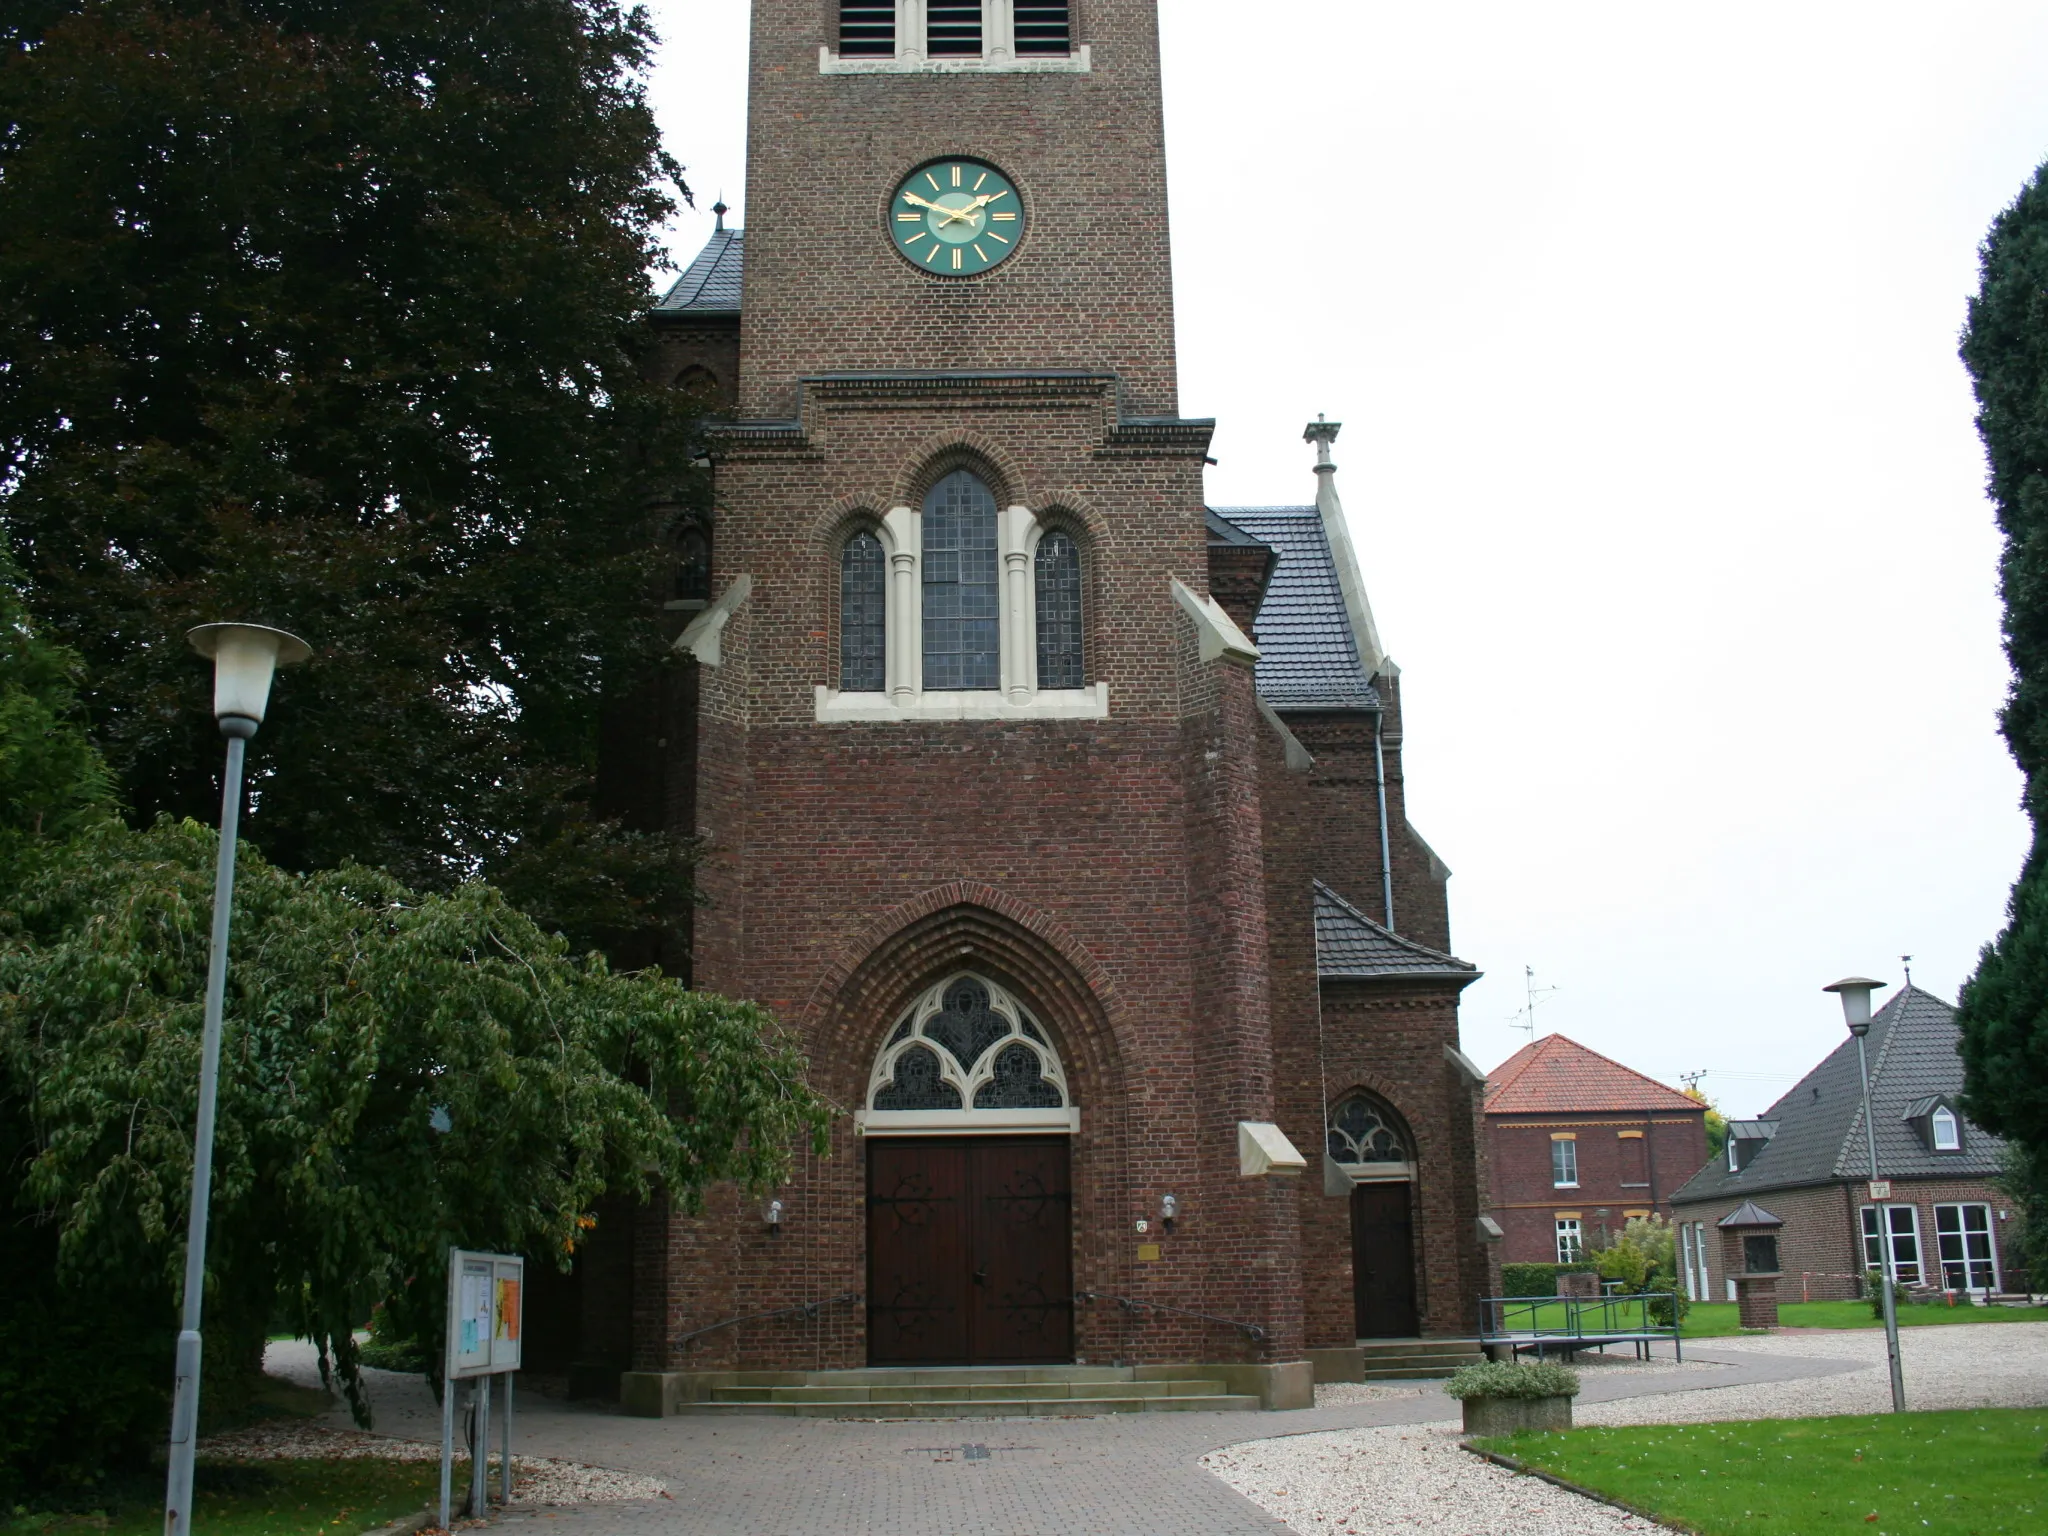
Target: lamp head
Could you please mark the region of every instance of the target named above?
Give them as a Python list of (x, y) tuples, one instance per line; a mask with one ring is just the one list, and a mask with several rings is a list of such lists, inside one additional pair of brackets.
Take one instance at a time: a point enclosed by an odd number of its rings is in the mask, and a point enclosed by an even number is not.
[(263, 719), (275, 668), (306, 661), (312, 649), (300, 638), (269, 626), (238, 623), (219, 623), (197, 626), (186, 633), (195, 651), (213, 660), (215, 667), (214, 712), (225, 735), (250, 737)]
[(1860, 1037), (1868, 1033), (1871, 1020), (1871, 993), (1889, 984), (1863, 977), (1848, 977), (1827, 986), (1822, 990), (1840, 995), (1846, 1024), (1851, 1034)]

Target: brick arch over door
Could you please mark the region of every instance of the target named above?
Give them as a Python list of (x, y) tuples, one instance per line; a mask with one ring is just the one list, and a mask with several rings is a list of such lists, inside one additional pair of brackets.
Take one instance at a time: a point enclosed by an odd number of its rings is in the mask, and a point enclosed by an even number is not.
[[(1105, 970), (1067, 928), (1046, 914), (996, 889), (973, 882), (954, 882), (928, 891), (876, 918), (823, 976), (802, 1013), (803, 1032), (810, 1048), (813, 1081), (844, 1107), (861, 1103), (875, 1056), (912, 1001), (930, 985), (965, 970), (980, 973), (1011, 991), (1048, 1035), (1062, 1062), (1072, 1103), (1080, 1112), (1080, 1129), (1070, 1138), (1072, 1177), (1073, 1283), (1077, 1290), (1113, 1293), (1124, 1288), (1109, 1235), (1132, 1202), (1127, 1070), (1120, 1040), (1133, 1024)], [(1088, 1307), (1075, 1317), (1075, 1349), (1090, 1359), (1120, 1348), (1114, 1310)]]
[(876, 918), (822, 976), (803, 1013), (804, 1036), (810, 1041), (813, 1066), (841, 1103), (856, 1101), (884, 1036), (919, 992), (955, 970), (981, 970), (1013, 991), (1052, 1035), (1080, 1107), (1099, 1110), (1122, 1101), (1125, 1070), (1118, 1041), (1124, 1010), (1108, 974), (1066, 928), (1046, 914), (993, 888), (970, 882), (955, 882), (926, 892)]

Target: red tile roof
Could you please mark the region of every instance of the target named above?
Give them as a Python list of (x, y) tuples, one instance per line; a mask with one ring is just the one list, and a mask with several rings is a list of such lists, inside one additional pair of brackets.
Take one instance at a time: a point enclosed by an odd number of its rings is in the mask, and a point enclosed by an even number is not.
[(1651, 1110), (1703, 1109), (1702, 1105), (1677, 1091), (1558, 1034), (1550, 1034), (1522, 1048), (1490, 1074), (1484, 1110), (1490, 1114), (1581, 1112), (1631, 1112)]

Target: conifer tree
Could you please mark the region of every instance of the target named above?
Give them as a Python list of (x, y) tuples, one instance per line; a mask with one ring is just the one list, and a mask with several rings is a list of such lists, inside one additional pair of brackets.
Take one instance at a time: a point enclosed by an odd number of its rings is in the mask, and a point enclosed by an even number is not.
[(0, 511), (40, 630), (81, 658), (89, 725), (134, 819), (216, 816), (219, 740), (205, 708), (206, 675), (181, 638), (190, 624), (236, 617), (304, 633), (318, 661), (279, 680), (277, 709), (252, 748), (248, 834), (287, 869), (363, 862), (430, 889), (483, 873), (577, 937), (654, 921), (678, 904), (676, 851), (653, 829), (623, 830), (593, 800), (598, 708), (605, 674), (656, 664), (653, 589), (666, 509), (701, 493), (684, 401), (642, 374), (637, 357), (657, 231), (682, 183), (659, 145), (639, 80), (651, 41), (643, 11), (609, 0), (37, 0), (0, 9)]
[(2048, 166), (2044, 166), (1993, 224), (1981, 251), (1981, 287), (1972, 303), (1960, 353), (1973, 378), (1979, 406), (1978, 423), (1990, 465), (1989, 488), (2005, 540), (2001, 569), (2006, 647), (2013, 671), (2012, 690), (2002, 715), (2002, 730), (2025, 779), (2024, 803), (2034, 828), (2033, 846), (2010, 896), (2007, 927), (1984, 952), (1960, 999), (1967, 1111), (1976, 1123), (2013, 1141), (2034, 1169), (2048, 1168)]

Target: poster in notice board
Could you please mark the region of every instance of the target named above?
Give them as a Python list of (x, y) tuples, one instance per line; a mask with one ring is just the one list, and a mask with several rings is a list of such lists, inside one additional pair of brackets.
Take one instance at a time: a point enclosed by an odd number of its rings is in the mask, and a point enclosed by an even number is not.
[(450, 1252), (449, 1287), (448, 1375), (457, 1378), (519, 1370), (523, 1329), (523, 1259), (517, 1256), (470, 1252), (457, 1249)]

